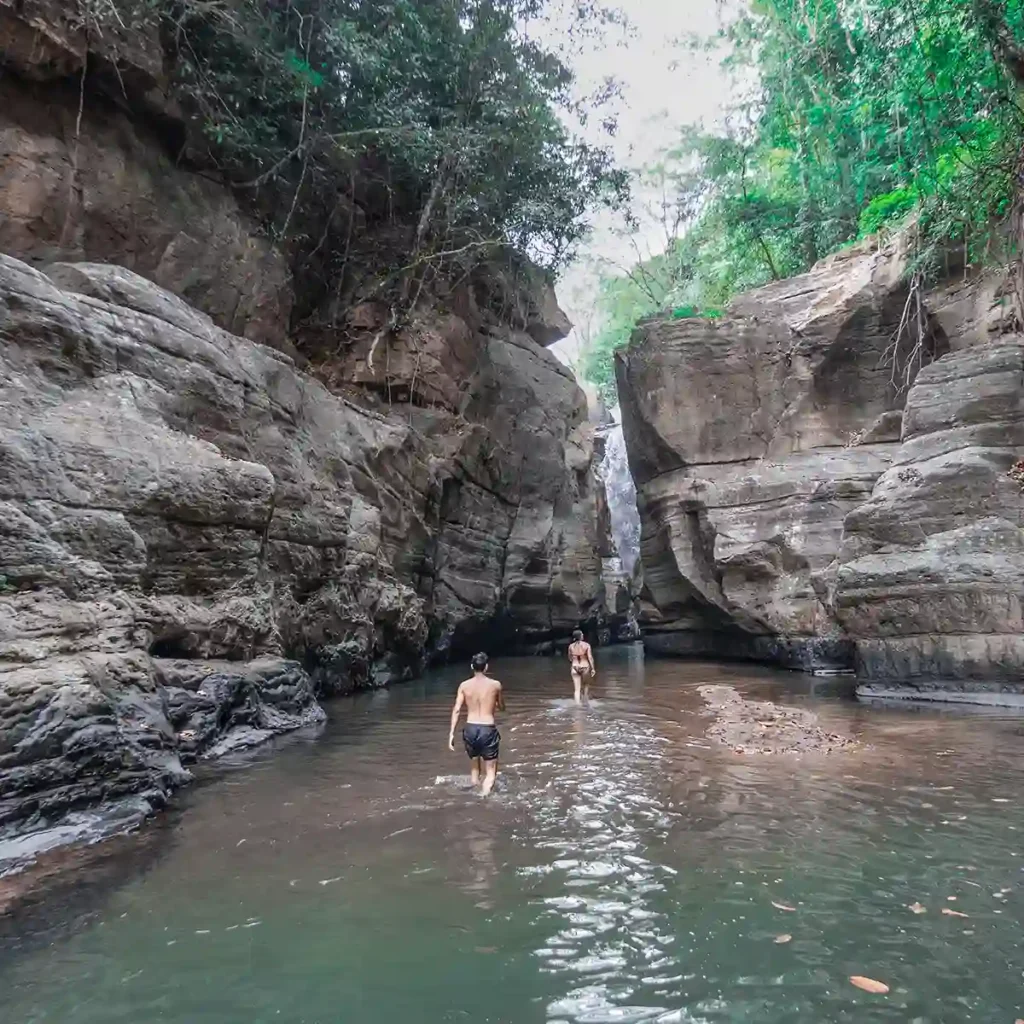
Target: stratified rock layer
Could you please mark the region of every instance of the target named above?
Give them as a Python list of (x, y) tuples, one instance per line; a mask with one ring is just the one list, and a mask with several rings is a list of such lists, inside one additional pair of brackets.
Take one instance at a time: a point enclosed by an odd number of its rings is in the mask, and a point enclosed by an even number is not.
[(1024, 641), (1020, 603), (1024, 576), (1021, 486), (1007, 474), (1024, 452), (1024, 356), (1004, 284), (996, 274), (937, 290), (920, 298), (924, 336), (899, 328), (908, 308), (917, 316), (918, 295), (908, 295), (900, 251), (864, 245), (822, 262), (811, 273), (741, 296), (721, 319), (659, 320), (642, 326), (617, 365), (626, 441), (639, 492), (648, 647), (656, 651), (750, 657), (813, 670), (855, 668), (866, 681), (924, 687), (1019, 687)]
[[(183, 761), (219, 754), (322, 719), (314, 696), (410, 677), (428, 657), (488, 639), (499, 624), (523, 648), (539, 646), (599, 613), (602, 594), (585, 399), (565, 369), (528, 335), (494, 329), (473, 335), (461, 361), (448, 358), (449, 373), (463, 376), (462, 412), (410, 405), (379, 413), (334, 395), (280, 352), (229, 334), (176, 297), (122, 268), (96, 264), (56, 265), (47, 274), (0, 256), (0, 835), (14, 836), (52, 824), (102, 800), (129, 799), (144, 810), (160, 804), (185, 775)], [(439, 345), (470, 330), (464, 325), (436, 332)]]
[(1024, 596), (1024, 494), (1008, 472), (1024, 451), (1024, 348), (1016, 337), (952, 353), (922, 370), (908, 396), (903, 422), (903, 441), (869, 499), (847, 517), (835, 595), (837, 618), (857, 642), (858, 674), (869, 683), (900, 682), (925, 689), (941, 687), (1020, 689), (1024, 670), (1024, 619), (1020, 605)]
[(828, 609), (825, 578), (839, 548), (844, 515), (869, 496), (875, 480), (888, 467), (899, 431), (899, 399), (883, 357), (905, 301), (898, 256), (858, 249), (821, 265), (810, 274), (745, 295), (720, 319), (658, 320), (640, 327), (630, 347), (616, 362), (628, 458), (637, 484), (642, 525), (641, 553), (648, 610), (648, 645), (657, 652), (759, 657), (798, 667), (842, 667), (853, 655)]

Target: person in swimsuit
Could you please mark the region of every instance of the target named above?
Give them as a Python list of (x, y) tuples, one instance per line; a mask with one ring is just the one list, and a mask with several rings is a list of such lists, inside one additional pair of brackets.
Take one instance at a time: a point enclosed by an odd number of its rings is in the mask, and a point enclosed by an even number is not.
[(596, 668), (591, 647), (584, 639), (582, 631), (578, 629), (573, 632), (573, 640), (568, 649), (575, 703), (581, 703), (581, 689), (583, 695), (589, 699), (590, 680), (596, 675)]
[(455, 731), (464, 705), (467, 709), (467, 723), (463, 730), (463, 740), (466, 751), (471, 760), (471, 778), (474, 786), (479, 784), (483, 770), (482, 796), (489, 795), (495, 783), (497, 773), (500, 736), (495, 723), (494, 711), (505, 711), (501, 682), (487, 676), (488, 658), (485, 653), (478, 653), (470, 660), (474, 675), (459, 686), (451, 717), (449, 748), (453, 752)]

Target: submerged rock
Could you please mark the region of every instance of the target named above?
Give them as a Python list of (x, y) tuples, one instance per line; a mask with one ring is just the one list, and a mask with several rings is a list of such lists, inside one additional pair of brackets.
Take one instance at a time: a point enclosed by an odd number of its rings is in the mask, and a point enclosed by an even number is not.
[(711, 710), (715, 720), (707, 727), (707, 736), (728, 747), (735, 753), (776, 755), (810, 753), (829, 754), (853, 749), (859, 745), (851, 737), (822, 728), (817, 715), (804, 709), (780, 706), (771, 702), (746, 700), (730, 685), (708, 684), (697, 687)]

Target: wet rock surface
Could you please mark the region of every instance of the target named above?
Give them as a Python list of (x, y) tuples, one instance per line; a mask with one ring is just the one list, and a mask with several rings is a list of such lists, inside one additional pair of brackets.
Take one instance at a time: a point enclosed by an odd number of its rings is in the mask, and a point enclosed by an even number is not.
[(710, 709), (713, 719), (707, 730), (707, 736), (741, 754), (785, 755), (790, 754), (828, 754), (852, 751), (859, 748), (859, 744), (849, 736), (822, 728), (817, 714), (805, 709), (746, 699), (733, 687), (721, 684), (707, 684), (697, 688)]

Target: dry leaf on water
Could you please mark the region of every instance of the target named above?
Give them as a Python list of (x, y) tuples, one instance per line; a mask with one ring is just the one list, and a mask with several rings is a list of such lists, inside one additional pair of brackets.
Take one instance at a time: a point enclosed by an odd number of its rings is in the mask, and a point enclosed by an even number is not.
[(889, 991), (889, 986), (877, 980), (862, 976), (851, 976), (849, 980), (855, 986), (865, 991), (875, 994), (887, 994)]
[(966, 918), (970, 915), (952, 909), (944, 906), (941, 911), (943, 915), (956, 917), (959, 918)]
[(779, 944), (784, 944), (789, 942), (792, 940), (792, 936), (789, 934), (781, 934), (775, 937), (774, 943)]
[(916, 902), (907, 907), (915, 914), (921, 914), (926, 913), (927, 908), (918, 902)]
[(796, 912), (796, 908), (792, 906), (778, 902), (772, 901), (772, 906), (779, 910), (789, 912)]

